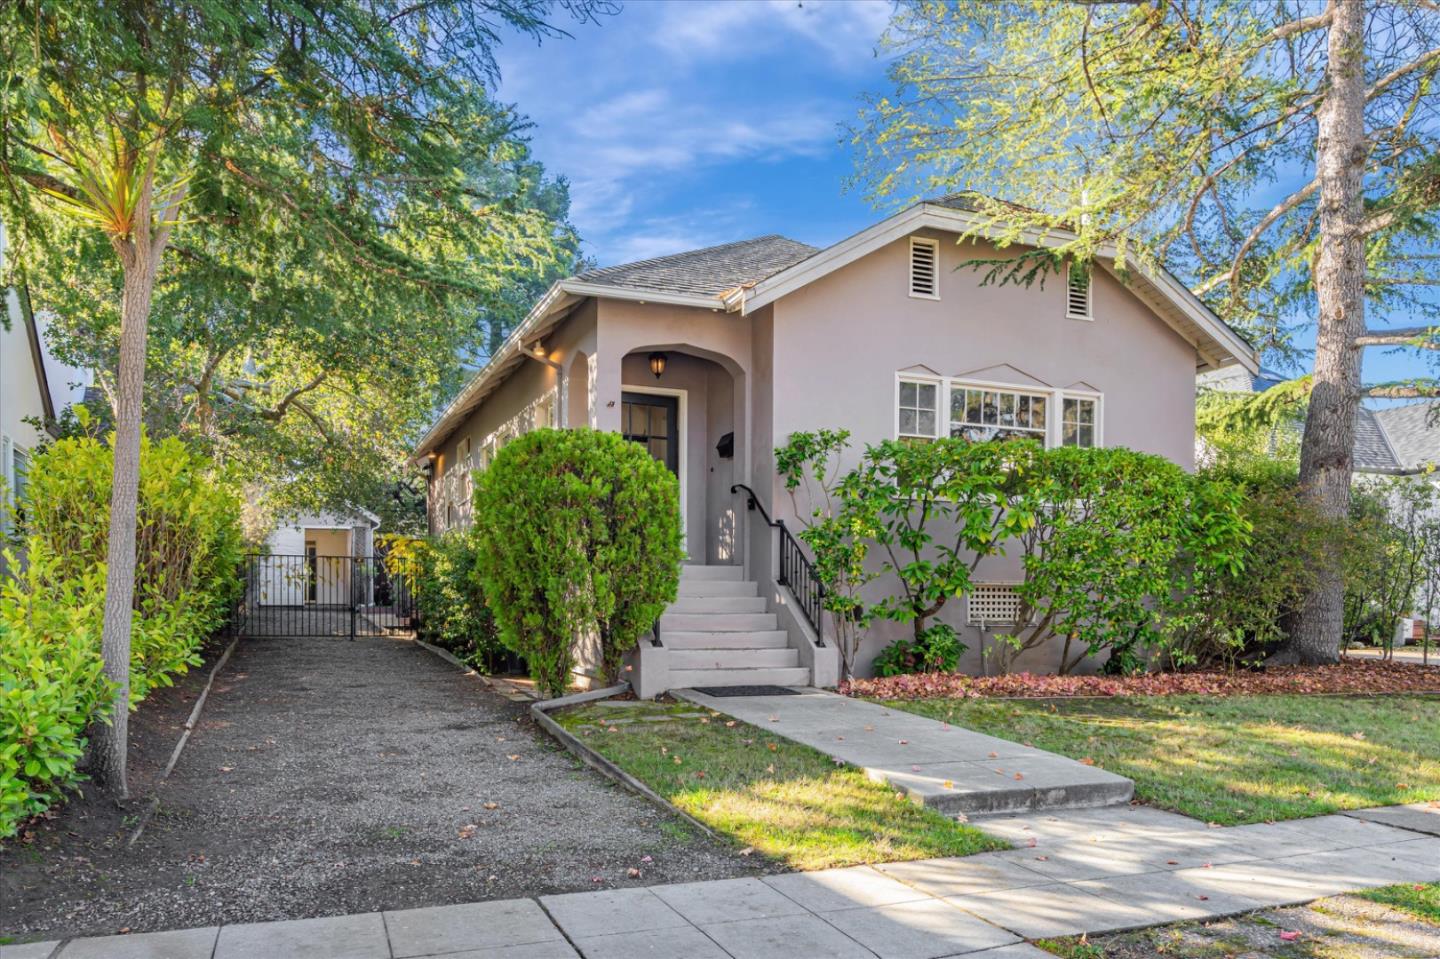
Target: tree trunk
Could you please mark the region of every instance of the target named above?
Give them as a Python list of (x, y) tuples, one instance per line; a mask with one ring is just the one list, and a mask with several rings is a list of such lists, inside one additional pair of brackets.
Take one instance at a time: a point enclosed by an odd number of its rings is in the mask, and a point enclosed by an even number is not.
[[(1354, 344), (1365, 328), (1362, 178), (1367, 151), (1365, 129), (1364, 0), (1331, 0), (1333, 18), (1329, 29), (1327, 90), (1318, 114), (1317, 173), (1319, 184), (1320, 244), (1313, 268), (1319, 311), (1313, 388), (1303, 436), (1300, 470), (1301, 492), (1327, 520), (1344, 521), (1350, 504), (1354, 423), (1360, 398), (1360, 352)], [(1315, 586), (1302, 603), (1294, 630), (1274, 661), (1310, 664), (1338, 662), (1342, 630), (1344, 586), (1339, 556), (1327, 555)]]
[(124, 272), (117, 381), (112, 481), (107, 554), (107, 573), (102, 632), (102, 656), (105, 674), (117, 688), (108, 723), (96, 722), (91, 732), (91, 771), (97, 783), (116, 799), (128, 799), (127, 764), (131, 633), (136, 557), (136, 532), (142, 403), (148, 320), (155, 275), (155, 262), (145, 244), (136, 244), (129, 256), (122, 256)]

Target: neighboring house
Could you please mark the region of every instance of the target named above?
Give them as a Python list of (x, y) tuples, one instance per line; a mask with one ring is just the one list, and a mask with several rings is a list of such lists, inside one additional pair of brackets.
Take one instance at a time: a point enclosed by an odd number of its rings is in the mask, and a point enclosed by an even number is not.
[[(55, 419), (68, 405), (81, 400), (89, 375), (57, 362), (46, 344), (44, 317), (35, 315), (26, 289), (0, 287), (4, 318), (0, 325), (0, 532), (9, 533), (9, 510), (2, 507), (23, 505), (30, 460), (36, 446), (51, 436)], [(0, 272), (5, 268), (6, 236), (5, 225), (0, 221)], [(4, 559), (0, 556), (0, 571), (4, 570)], [(46, 424), (38, 429), (36, 423)]]
[(370, 562), (374, 557), (374, 536), (380, 525), (379, 517), (363, 508), (343, 513), (304, 514), (282, 517), (265, 541), (264, 555), (253, 562), (253, 599), (259, 606), (345, 606), (353, 604), (369, 605), (374, 586), (374, 577)]
[[(1170, 275), (1131, 268), (1123, 282), (1114, 270), (1114, 250), (1103, 251), (1091, 278), (1032, 285), (985, 285), (969, 260), (1017, 256), (1021, 250), (955, 241), (976, 217), (961, 197), (920, 203), (824, 250), (776, 235), (591, 271), (554, 284), (493, 358), (444, 411), (417, 447), (416, 457), (430, 464), (429, 517), (436, 532), (470, 522), (470, 471), (483, 468), (508, 439), (542, 425), (613, 430), (644, 444), (679, 476), (687, 556), (679, 602), (660, 620), (660, 646), (644, 643), (632, 659), (632, 680), (646, 696), (670, 687), (743, 683), (835, 683), (839, 666), (833, 640), (818, 644), (801, 571), (780, 567), (781, 536), (733, 485), (751, 487), (762, 510), (794, 529), (809, 505), (793, 502), (774, 472), (774, 448), (795, 431), (841, 426), (851, 431), (857, 450), (883, 439), (1012, 433), (1060, 444), (1128, 446), (1193, 466), (1196, 372), (1235, 366), (1257, 372), (1253, 350)], [(961, 668), (982, 671), (980, 623), (999, 624), (1014, 610), (1018, 560), (998, 558), (983, 563), (975, 576), (983, 586), (947, 614), (971, 648)], [(858, 661), (861, 669), (905, 628), (887, 623), (875, 626)], [(1018, 669), (1053, 669), (1057, 650), (1046, 647), (1020, 657)]]

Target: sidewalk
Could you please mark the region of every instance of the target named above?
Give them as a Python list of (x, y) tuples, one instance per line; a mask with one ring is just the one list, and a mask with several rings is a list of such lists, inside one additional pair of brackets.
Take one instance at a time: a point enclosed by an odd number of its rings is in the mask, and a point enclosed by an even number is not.
[(814, 688), (800, 688), (792, 695), (714, 697), (692, 690), (676, 690), (673, 694), (799, 742), (863, 770), (874, 780), (885, 782), (920, 803), (946, 813), (974, 814), (1113, 805), (1126, 802), (1134, 795), (1130, 779), (1034, 747), (956, 727), (935, 720)]
[(661, 959), (845, 959), (937, 959), (951, 955), (986, 959), (1038, 959), (1047, 955), (1022, 940), (1208, 918), (1306, 901), (1347, 891), (1402, 882), (1440, 881), (1440, 809), (1418, 804), (1267, 825), (1215, 828), (1178, 815), (1132, 806), (981, 819), (980, 826), (1019, 845), (1010, 852), (793, 874), (620, 889), (369, 914), (0, 947), (0, 959), (404, 959), (444, 956), (454, 959)]

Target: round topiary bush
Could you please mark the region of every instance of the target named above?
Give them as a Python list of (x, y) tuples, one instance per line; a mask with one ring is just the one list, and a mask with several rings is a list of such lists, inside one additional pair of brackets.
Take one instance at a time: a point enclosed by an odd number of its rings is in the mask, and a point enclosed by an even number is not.
[(476, 566), (504, 644), (527, 659), (533, 677), (549, 697), (564, 694), (573, 667), (577, 642), (594, 641), (604, 679), (618, 677), (622, 660), (675, 597), (682, 560), (678, 483), (672, 473), (640, 446), (614, 434), (585, 429), (565, 430), (539, 429), (507, 444), (475, 482)]

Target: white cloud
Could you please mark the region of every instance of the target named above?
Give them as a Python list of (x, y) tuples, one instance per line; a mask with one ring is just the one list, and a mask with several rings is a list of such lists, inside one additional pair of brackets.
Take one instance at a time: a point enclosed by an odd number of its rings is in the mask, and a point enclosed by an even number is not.
[(572, 217), (584, 236), (609, 233), (628, 221), (639, 192), (653, 188), (657, 177), (695, 172), (718, 164), (740, 162), (753, 163), (824, 154), (835, 143), (835, 106), (820, 104), (781, 104), (776, 111), (750, 118), (729, 115), (722, 107), (698, 104), (680, 105), (665, 90), (632, 91), (588, 109), (569, 120), (567, 134), (579, 162), (571, 170)]
[(696, 56), (738, 58), (776, 50), (794, 36), (809, 42), (841, 67), (870, 59), (878, 40), (888, 24), (894, 6), (889, 0), (769, 0), (756, 2), (717, 1), (668, 4), (655, 33), (655, 43), (673, 55), (692, 61)]

